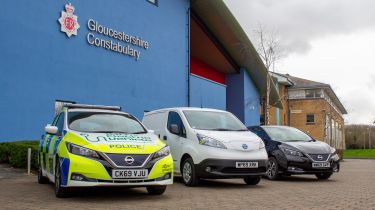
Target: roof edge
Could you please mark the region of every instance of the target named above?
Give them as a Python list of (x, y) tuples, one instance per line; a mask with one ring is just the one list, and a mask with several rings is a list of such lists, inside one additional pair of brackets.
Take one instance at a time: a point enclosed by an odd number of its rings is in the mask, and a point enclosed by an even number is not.
[[(220, 43), (231, 56), (238, 65), (246, 69), (259, 92), (261, 97), (265, 97), (267, 94), (267, 89), (266, 84), (268, 72), (261, 59), (248, 37), (236, 19), (222, 0), (191, 0), (191, 7), (195, 13), (206, 25), (215, 36)], [(283, 108), (283, 106), (275, 84), (271, 78), (270, 105), (280, 108)]]

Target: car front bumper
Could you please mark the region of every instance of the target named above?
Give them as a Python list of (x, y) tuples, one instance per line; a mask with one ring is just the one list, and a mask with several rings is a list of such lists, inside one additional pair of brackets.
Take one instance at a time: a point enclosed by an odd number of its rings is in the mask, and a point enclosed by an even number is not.
[(148, 180), (107, 180), (87, 181), (79, 181), (71, 180), (68, 186), (69, 187), (86, 187), (115, 186), (134, 186), (138, 187), (147, 186), (168, 185), (174, 184), (173, 183), (173, 176), (172, 178), (165, 180), (157, 181), (156, 179)]
[[(105, 160), (93, 159), (88, 158), (76, 155), (70, 154), (66, 173), (66, 177), (62, 178), (67, 180), (63, 187), (79, 187), (102, 186), (138, 186), (161, 185), (168, 185), (173, 184), (173, 160), (170, 154), (166, 157), (153, 161), (147, 162), (144, 167), (136, 169), (148, 169), (148, 174), (147, 178), (141, 179), (130, 178), (128, 179), (118, 179), (112, 178), (112, 169), (133, 169), (131, 168), (117, 168), (115, 167)], [(79, 179), (76, 178), (78, 175)]]
[[(228, 178), (242, 178), (254, 176), (264, 176), (266, 171), (268, 160), (243, 160), (221, 159), (206, 159), (199, 163), (200, 164), (195, 164), (195, 166), (198, 177), (203, 178), (219, 179)], [(236, 162), (258, 162), (258, 168), (236, 168)]]
[[(326, 161), (315, 161), (307, 157), (299, 157), (286, 155), (286, 160), (288, 160), (283, 163), (285, 164), (280, 164), (281, 167), (284, 172), (292, 174), (313, 174), (325, 172), (330, 173), (339, 172), (340, 168), (340, 165), (339, 160), (331, 157)], [(312, 166), (314, 162), (315, 163), (321, 163), (323, 162), (328, 162), (330, 163), (330, 167), (323, 167), (317, 168)]]

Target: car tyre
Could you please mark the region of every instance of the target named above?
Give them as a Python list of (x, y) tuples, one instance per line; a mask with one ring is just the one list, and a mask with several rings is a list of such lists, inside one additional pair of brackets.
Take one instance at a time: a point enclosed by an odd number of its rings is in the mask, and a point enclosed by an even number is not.
[(321, 180), (325, 180), (329, 179), (332, 174), (331, 172), (323, 172), (321, 173), (317, 173), (315, 174), (318, 179)]
[(69, 190), (65, 187), (61, 186), (61, 179), (62, 181), (61, 172), (61, 168), (59, 162), (58, 157), (56, 157), (55, 172), (55, 193), (56, 197), (61, 198), (69, 197), (70, 195), (70, 194)]
[(149, 194), (152, 195), (162, 195), (166, 190), (167, 186), (147, 186), (146, 188)]
[(248, 177), (244, 178), (244, 180), (247, 185), (256, 185), (260, 182), (261, 178), (262, 177)]
[(38, 167), (38, 183), (41, 184), (45, 184), (49, 183), (49, 179), (47, 177), (43, 176), (42, 170), (40, 164)]
[(196, 170), (192, 159), (190, 158), (186, 158), (188, 159), (185, 159), (182, 165), (182, 167), (181, 171), (183, 180), (186, 186), (194, 186), (198, 185), (199, 181), (199, 179), (196, 174)]
[(279, 167), (277, 161), (274, 157), (270, 157), (268, 161), (267, 167), (266, 176), (269, 180), (275, 180), (279, 179), (280, 175), (279, 174)]

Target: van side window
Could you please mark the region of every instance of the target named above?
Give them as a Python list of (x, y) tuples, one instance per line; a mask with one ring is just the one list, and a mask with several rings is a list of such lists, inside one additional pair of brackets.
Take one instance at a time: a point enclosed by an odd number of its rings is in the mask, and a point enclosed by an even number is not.
[(172, 112), (169, 112), (168, 116), (167, 127), (168, 131), (172, 131), (170, 130), (170, 126), (173, 124), (175, 124), (180, 128), (180, 132), (181, 136), (186, 136), (186, 131), (181, 118), (179, 114), (176, 112), (170, 111)]
[(58, 120), (54, 123), (56, 123), (55, 126), (58, 127), (58, 131), (57, 135), (60, 136), (62, 135), (62, 133), (64, 125), (64, 114), (65, 116), (64, 112), (62, 112), (59, 117)]

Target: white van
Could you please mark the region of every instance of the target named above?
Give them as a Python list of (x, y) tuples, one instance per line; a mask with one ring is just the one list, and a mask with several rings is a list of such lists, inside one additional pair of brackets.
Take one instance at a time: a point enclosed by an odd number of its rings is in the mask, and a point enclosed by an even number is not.
[(257, 136), (248, 130), (244, 124), (237, 118), (229, 112), (214, 109), (194, 108), (169, 108), (144, 113), (143, 123), (170, 146), (176, 173), (181, 172), (183, 180), (187, 186), (193, 186), (198, 184), (200, 178), (216, 179), (221, 178), (243, 178), (246, 184), (251, 185), (255, 185), (259, 183), (261, 176), (265, 175), (268, 160), (268, 156), (263, 141)]

